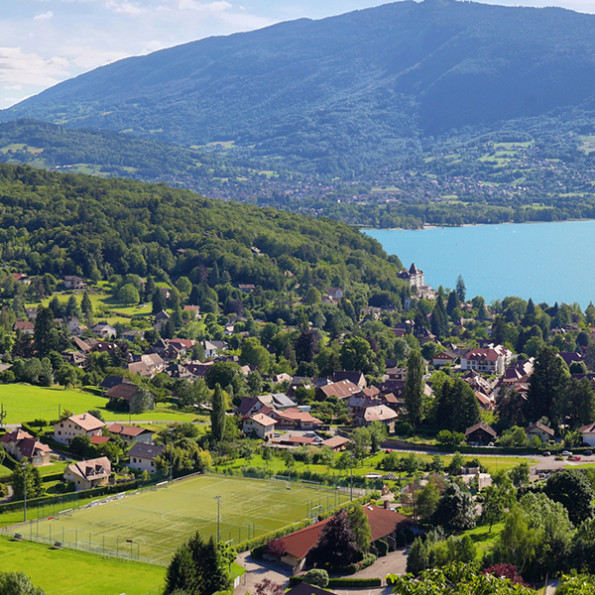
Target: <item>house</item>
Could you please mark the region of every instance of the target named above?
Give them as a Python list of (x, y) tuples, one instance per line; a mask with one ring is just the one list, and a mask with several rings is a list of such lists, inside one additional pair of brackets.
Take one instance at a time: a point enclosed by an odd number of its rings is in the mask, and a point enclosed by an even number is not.
[[(280, 539), (286, 554), (281, 558), (281, 562), (290, 566), (295, 574), (303, 568), (308, 553), (317, 543), (325, 526), (331, 518), (328, 518), (297, 531)], [(394, 548), (397, 544), (397, 535), (407, 529), (411, 524), (411, 520), (403, 515), (386, 508), (377, 507), (372, 505), (364, 505), (363, 509), (370, 526), (372, 544), (381, 539)]]
[(107, 457), (101, 457), (99, 458), (76, 462), (68, 466), (64, 473), (64, 479), (68, 482), (73, 482), (75, 486), (76, 491), (83, 490), (87, 490), (102, 485), (108, 485), (111, 474), (111, 463)]
[(555, 434), (554, 430), (546, 426), (540, 422), (535, 423), (530, 425), (526, 428), (526, 432), (527, 436), (537, 436), (544, 442), (548, 442), (549, 440), (553, 440)]
[(100, 322), (91, 327), (91, 331), (96, 335), (103, 339), (112, 339), (116, 337), (117, 333), (116, 329), (112, 326), (106, 322)]
[(595, 422), (584, 426), (579, 429), (583, 437), (583, 443), (589, 446), (595, 446)]
[(276, 421), (279, 427), (303, 430), (310, 430), (324, 425), (322, 421), (314, 417), (308, 412), (292, 408), (282, 411), (273, 410), (268, 415)]
[(156, 314), (155, 319), (154, 329), (159, 332), (163, 330), (166, 326), (170, 318), (170, 316), (166, 311), (162, 310)]
[(84, 354), (91, 353), (93, 350), (93, 345), (90, 339), (84, 340), (76, 336), (70, 337), (70, 339), (73, 344), (78, 350)]
[(64, 277), (63, 281), (65, 289), (80, 290), (85, 289), (86, 285), (83, 279), (77, 276), (73, 275), (69, 275)]
[(26, 285), (30, 285), (31, 284), (31, 280), (29, 278), (27, 274), (18, 272), (17, 273), (13, 273), (13, 276), (16, 282), (22, 283)]
[(454, 364), (454, 363), (458, 357), (457, 354), (449, 350), (445, 350), (435, 355), (432, 359), (432, 365), (437, 367), (449, 364)]
[(194, 374), (191, 373), (186, 367), (181, 364), (171, 362), (166, 368), (165, 373), (172, 378), (181, 379), (191, 380), (195, 378)]
[(33, 322), (29, 321), (21, 321), (17, 320), (14, 324), (13, 329), (15, 332), (18, 331), (25, 334), (29, 335), (33, 335), (35, 326)]
[(99, 385), (103, 392), (104, 393), (115, 386), (127, 382), (132, 383), (123, 376), (117, 375), (108, 375)]
[(331, 379), (333, 383), (339, 382), (343, 380), (347, 380), (358, 386), (362, 389), (367, 388), (367, 382), (364, 374), (360, 371), (334, 371), (333, 375)]
[(82, 413), (84, 414), (73, 415), (63, 420), (58, 421), (54, 425), (54, 431), (53, 438), (58, 442), (69, 445), (74, 437), (80, 435), (86, 435), (90, 437), (100, 435), (105, 423), (95, 417), (89, 413)]
[(167, 341), (168, 345), (175, 347), (182, 356), (186, 355), (192, 348), (196, 342), (195, 340), (179, 338), (175, 338)]
[(275, 393), (268, 395), (262, 395), (257, 397), (258, 401), (263, 405), (270, 407), (277, 410), (282, 410), (292, 408), (294, 408), (298, 405), (291, 398), (286, 395), (282, 393)]
[(359, 386), (348, 380), (340, 380), (342, 381), (335, 382), (321, 386), (316, 389), (315, 395), (318, 400), (323, 401), (331, 397), (335, 397), (341, 400), (346, 399), (353, 395), (361, 393), (361, 389)]
[(149, 444), (138, 442), (128, 451), (129, 461), (128, 467), (142, 471), (147, 471), (151, 473), (156, 471), (156, 459), (165, 452), (165, 448), (159, 445)]
[(246, 435), (254, 435), (262, 439), (266, 440), (273, 436), (276, 420), (262, 413), (256, 413), (250, 417), (243, 419), (243, 430)]
[(0, 440), (6, 451), (18, 461), (27, 458), (35, 467), (50, 464), (50, 460), (51, 450), (49, 446), (42, 443), (37, 440), (27, 432), (19, 428), (11, 432), (4, 435)]
[(134, 361), (128, 364), (127, 368), (131, 372), (135, 374), (151, 378), (157, 374), (164, 371), (166, 369), (167, 365), (164, 359), (157, 353), (146, 353), (139, 356), (134, 356)]
[(395, 425), (398, 415), (394, 410), (383, 404), (367, 407), (363, 409), (362, 413), (355, 417), (355, 424), (362, 426), (368, 426), (374, 421), (382, 423), (387, 429), (389, 433), (394, 433)]
[[(143, 394), (141, 387), (129, 382), (124, 382), (109, 389), (106, 394), (109, 399), (112, 406), (116, 409), (121, 410), (136, 411), (140, 408), (137, 404), (139, 399)], [(148, 392), (149, 400), (144, 405), (143, 409), (154, 409), (154, 405), (155, 397), (152, 393)]]
[(254, 291), (255, 289), (255, 285), (253, 284), (239, 284), (238, 287), (240, 290), (241, 291), (250, 293)]
[(494, 441), (498, 438), (496, 431), (484, 422), (480, 422), (466, 429), (465, 436), (467, 443), (488, 444)]
[(263, 403), (259, 399), (251, 397), (242, 397), (240, 404), (236, 410), (236, 414), (240, 415), (242, 417), (249, 417), (260, 410), (263, 406)]
[(510, 363), (511, 354), (509, 350), (502, 346), (488, 348), (478, 348), (469, 350), (465, 355), (461, 357), (461, 370), (472, 370), (480, 373), (501, 375), (504, 374), (506, 368)]
[(351, 441), (347, 438), (337, 435), (322, 441), (321, 446), (325, 446), (336, 452), (342, 451), (346, 450), (347, 446)]
[(152, 444), (153, 436), (154, 432), (151, 430), (134, 426), (115, 423), (107, 427), (108, 432), (119, 436), (129, 445), (133, 445), (137, 443)]

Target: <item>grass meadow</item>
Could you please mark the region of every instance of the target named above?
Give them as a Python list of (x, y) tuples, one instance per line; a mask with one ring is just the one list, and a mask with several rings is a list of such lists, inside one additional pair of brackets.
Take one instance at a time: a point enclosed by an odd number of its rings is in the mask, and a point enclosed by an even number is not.
[(22, 384), (0, 385), (0, 402), (7, 414), (4, 423), (10, 424), (39, 419), (49, 421), (58, 419), (60, 411), (69, 410), (76, 414), (82, 413), (94, 409), (101, 411), (105, 421), (124, 420), (130, 418), (132, 422), (149, 421), (192, 421), (196, 418), (195, 414), (181, 412), (161, 403), (156, 404), (155, 410), (129, 416), (127, 413), (110, 411), (106, 408), (107, 398), (81, 391), (58, 388), (48, 388)]
[(332, 492), (293, 484), (289, 490), (284, 483), (238, 478), (227, 478), (212, 476), (196, 476), (169, 484), (165, 487), (130, 495), (108, 503), (39, 521), (21, 529), (25, 539), (42, 539), (51, 544), (57, 539), (67, 547), (76, 547), (100, 553), (112, 553), (157, 564), (167, 564), (176, 548), (197, 530), (204, 539), (217, 535), (217, 496), (220, 496), (220, 518), (219, 525), (221, 540), (237, 543), (249, 538), (270, 532), (314, 515), (325, 509), (330, 509), (347, 500), (347, 496)]
[(160, 593), (157, 589), (165, 583), (165, 568), (137, 562), (129, 562), (105, 557), (101, 558), (93, 554), (65, 549), (55, 550), (45, 545), (25, 541), (13, 542), (6, 538), (0, 538), (0, 566), (3, 571), (22, 571), (29, 576), (34, 584), (42, 588), (47, 595), (119, 595), (123, 593), (127, 595), (144, 595)]

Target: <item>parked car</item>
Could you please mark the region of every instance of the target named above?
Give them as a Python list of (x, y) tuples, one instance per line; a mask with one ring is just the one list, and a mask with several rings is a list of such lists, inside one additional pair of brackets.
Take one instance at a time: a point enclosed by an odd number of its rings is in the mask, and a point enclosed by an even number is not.
[(545, 451), (541, 453), (543, 454), (541, 455), (546, 456), (551, 456), (551, 455), (550, 451)]
[(572, 456), (570, 459), (570, 460), (575, 461), (579, 461), (581, 460), (581, 456)]
[(587, 456), (592, 456), (593, 452), (590, 450), (588, 450), (584, 452), (584, 455)]
[(564, 456), (573, 456), (573, 453), (571, 451), (565, 450), (560, 453)]

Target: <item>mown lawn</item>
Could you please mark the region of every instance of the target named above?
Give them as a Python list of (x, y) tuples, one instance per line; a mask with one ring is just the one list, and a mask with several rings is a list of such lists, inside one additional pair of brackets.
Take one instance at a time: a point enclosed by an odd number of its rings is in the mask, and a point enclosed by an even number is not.
[(54, 550), (47, 546), (24, 541), (14, 542), (2, 536), (0, 540), (0, 565), (3, 571), (21, 571), (28, 575), (34, 584), (42, 588), (47, 595), (119, 595), (123, 593), (130, 595), (143, 595), (163, 585), (165, 578), (165, 568), (136, 562), (128, 562), (67, 549)]
[(76, 414), (82, 413), (93, 409), (99, 410), (106, 421), (122, 420), (141, 421), (192, 421), (197, 418), (196, 414), (180, 412), (166, 404), (158, 403), (153, 411), (148, 411), (130, 416), (126, 413), (107, 410), (105, 406), (107, 402), (107, 398), (81, 391), (58, 388), (48, 388), (22, 384), (0, 385), (0, 401), (7, 413), (4, 423), (19, 423), (41, 419), (49, 421), (58, 419), (60, 412), (68, 410)]
[(476, 558), (480, 559), (487, 550), (493, 545), (494, 541), (502, 531), (504, 527), (504, 522), (494, 523), (490, 533), (489, 526), (480, 526), (463, 533), (470, 536), (477, 548), (476, 554)]
[[(255, 455), (249, 460), (239, 458), (225, 465), (218, 466), (216, 470), (221, 472), (225, 469), (240, 469), (244, 467), (254, 467), (268, 469), (276, 474), (287, 475), (287, 464), (280, 458), (274, 457), (269, 461), (264, 461), (260, 455)], [(528, 459), (521, 457), (463, 455), (464, 462), (476, 458), (491, 473), (510, 469), (522, 463), (527, 462), (531, 465), (537, 463), (537, 459)], [(303, 462), (297, 461), (292, 464), (292, 470), (299, 472), (308, 470), (317, 473), (341, 476), (350, 475), (350, 468), (342, 470), (334, 467), (321, 464), (307, 464)], [(362, 476), (368, 473), (386, 473), (380, 466), (385, 453), (378, 453), (365, 459), (362, 465), (353, 467), (353, 476)], [(426, 463), (432, 461), (433, 455), (399, 452), (397, 456), (406, 458), (412, 454), (420, 461)], [(440, 456), (446, 468), (450, 463), (453, 456)], [(335, 460), (341, 455), (335, 454)]]

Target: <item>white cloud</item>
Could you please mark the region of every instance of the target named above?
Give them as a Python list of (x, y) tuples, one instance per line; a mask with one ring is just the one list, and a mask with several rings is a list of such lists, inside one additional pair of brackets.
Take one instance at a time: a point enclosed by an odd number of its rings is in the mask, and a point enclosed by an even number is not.
[(42, 21), (51, 19), (53, 17), (53, 13), (51, 10), (43, 13), (38, 14), (34, 16), (33, 20), (36, 21)]
[(69, 61), (61, 57), (42, 58), (39, 54), (23, 52), (20, 47), (0, 47), (0, 82), (11, 85), (28, 85), (49, 86), (63, 79), (69, 75)]
[(178, 0), (178, 8), (181, 10), (191, 10), (206, 13), (220, 13), (228, 10), (232, 8), (232, 5), (228, 2), (224, 0), (218, 0), (206, 3), (195, 0)]
[(113, 11), (117, 13), (135, 16), (141, 15), (145, 11), (139, 5), (131, 2), (125, 1), (107, 0), (105, 3), (106, 8)]

